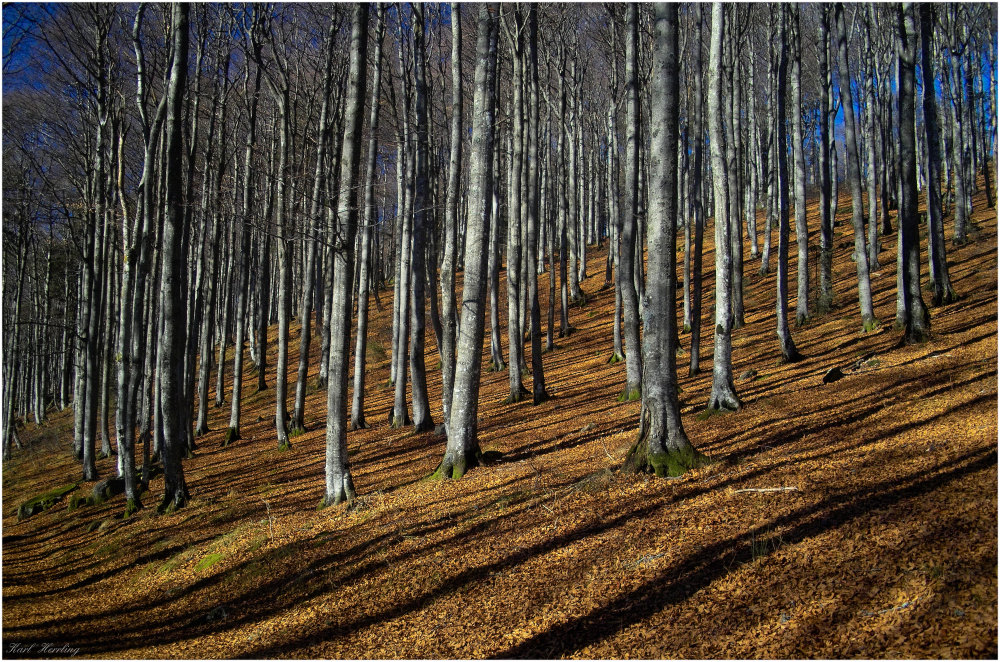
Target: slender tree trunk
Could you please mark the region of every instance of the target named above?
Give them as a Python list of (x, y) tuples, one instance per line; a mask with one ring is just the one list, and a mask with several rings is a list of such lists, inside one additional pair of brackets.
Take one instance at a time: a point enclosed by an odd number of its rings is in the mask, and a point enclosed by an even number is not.
[(627, 126), (626, 161), (626, 206), (623, 221), (619, 261), (621, 269), (617, 276), (622, 293), (626, 355), (626, 384), (618, 400), (631, 401), (640, 399), (642, 372), (640, 342), (639, 302), (635, 282), (635, 260), (637, 240), (639, 196), (639, 139), (638, 132), (640, 116), (638, 82), (638, 5), (630, 2), (627, 11), (627, 17), (625, 85)]
[(427, 91), (424, 70), (425, 51), (424, 42), (424, 21), (423, 4), (414, 4), (414, 58), (415, 110), (416, 120), (415, 173), (412, 224), (411, 312), (412, 316), (410, 342), (411, 396), (413, 408), (413, 423), (416, 433), (434, 429), (429, 406), (424, 355), (425, 339), (425, 275), (427, 211), (430, 199), (429, 189)]
[(708, 111), (712, 176), (714, 187), (714, 209), (716, 268), (715, 336), (713, 362), (713, 383), (708, 405), (710, 409), (738, 410), (741, 405), (733, 383), (731, 354), (732, 350), (731, 337), (732, 320), (730, 294), (732, 261), (729, 249), (729, 221), (726, 203), (728, 192), (728, 174), (726, 169), (723, 130), (721, 82), (722, 41), (724, 26), (724, 12), (722, 3), (717, 2), (712, 5), (712, 24), (709, 72)]
[(900, 294), (903, 299), (906, 313), (905, 328), (906, 343), (921, 343), (927, 340), (930, 334), (930, 317), (922, 299), (920, 287), (920, 252), (918, 228), (915, 134), (914, 124), (915, 98), (914, 92), (917, 44), (917, 34), (912, 3), (904, 2), (898, 9), (898, 38), (897, 45), (900, 61), (898, 86), (899, 92), (899, 127), (903, 190), (902, 207), (900, 218), (901, 249), (903, 256), (902, 283), (903, 287)]
[[(930, 4), (919, 4), (922, 61), (921, 65), (923, 80), (923, 108), (927, 166), (927, 206), (929, 223), (928, 242), (929, 271), (931, 275), (933, 290), (932, 304), (936, 306), (952, 302), (957, 298), (951, 285), (946, 256), (941, 205), (939, 135), (935, 91), (935, 77), (932, 50), (933, 11)], [(990, 190), (989, 180), (985, 179), (987, 192)], [(984, 157), (984, 167), (988, 159)]]
[(323, 216), (320, 208), (323, 188), (326, 151), (328, 143), (328, 116), (333, 75), (332, 64), (336, 26), (336, 22), (331, 22), (326, 39), (326, 57), (324, 85), (318, 128), (315, 169), (307, 224), (306, 242), (302, 278), (302, 289), (299, 300), (300, 342), (293, 410), (289, 427), (291, 436), (301, 434), (306, 430), (304, 419), (307, 379), (312, 330), (312, 314), (313, 292), (319, 248), (319, 234)]
[(857, 268), (859, 299), (863, 327), (866, 332), (875, 329), (878, 323), (874, 315), (864, 228), (862, 191), (856, 133), (856, 126), (848, 60), (847, 37), (843, 3), (837, 2), (835, 6), (836, 38), (838, 51), (841, 106), (843, 111), (848, 178), (852, 197), (852, 221), (854, 228), (855, 254)]
[(522, 43), (520, 10), (516, 10), (513, 18), (514, 28), (505, 27), (509, 40), (513, 63), (511, 140), (513, 147), (510, 158), (510, 183), (508, 193), (507, 224), (507, 255), (506, 266), (508, 301), (508, 370), (509, 392), (505, 402), (509, 404), (521, 401), (527, 392), (523, 385), (522, 368), (524, 364), (522, 328), (519, 321), (521, 285), (521, 196), (522, 192), (524, 128), (523, 107), (523, 64), (521, 60)]
[(695, 8), (696, 23), (695, 40), (694, 88), (694, 114), (692, 120), (692, 135), (694, 136), (692, 174), (691, 180), (692, 220), (694, 227), (694, 249), (692, 283), (692, 312), (691, 343), (689, 367), (689, 377), (700, 373), (700, 343), (701, 337), (703, 285), (702, 281), (703, 263), (704, 213), (702, 190), (704, 131), (703, 111), (704, 105), (702, 90), (703, 68), (702, 44), (703, 22), (703, 6), (699, 3)]
[(349, 466), (346, 440), (347, 426), (347, 395), (351, 316), (350, 293), (352, 289), (354, 239), (358, 221), (358, 187), (364, 103), (366, 89), (368, 4), (358, 4), (353, 7), (347, 97), (344, 118), (344, 133), (339, 181), (337, 231), (334, 242), (333, 303), (331, 314), (329, 373), (327, 392), (327, 413), (325, 475), (325, 493), (320, 503), (322, 507), (353, 501), (355, 492)]
[(188, 48), (188, 5), (179, 3), (172, 6), (173, 61), (167, 91), (167, 107), (165, 137), (167, 161), (166, 176), (166, 210), (162, 249), (161, 296), (164, 325), (160, 339), (159, 364), (160, 400), (168, 406), (162, 406), (164, 490), (160, 508), (168, 511), (184, 506), (188, 498), (181, 459), (185, 443), (185, 431), (189, 426), (189, 409), (181, 405), (185, 330), (181, 283), (184, 266), (181, 261), (182, 173), (181, 113), (186, 80)]
[(459, 478), (482, 460), (478, 440), (478, 411), (484, 319), (484, 304), (486, 280), (483, 276), (484, 252), (492, 189), (492, 161), (495, 125), (495, 103), (494, 78), (496, 74), (497, 30), (495, 16), (498, 10), (497, 4), (482, 4), (479, 11), (477, 30), (477, 53), (474, 86), (472, 145), (470, 156), (469, 201), (466, 237), (466, 256), (459, 332), (456, 360), (456, 375), (447, 443), (444, 456), (435, 473), (439, 478)]
[(805, 323), (809, 316), (809, 239), (806, 215), (806, 173), (804, 152), (803, 107), (801, 89), (801, 56), (800, 7), (796, 5), (792, 7), (793, 15), (793, 49), (791, 78), (793, 141), (793, 156), (795, 172), (795, 217), (798, 253), (797, 258), (797, 284), (796, 327)]
[(819, 138), (820, 158), (820, 199), (819, 203), (820, 223), (819, 286), (817, 301), (817, 312), (822, 315), (831, 311), (834, 300), (833, 277), (832, 269), (833, 243), (832, 187), (830, 162), (831, 154), (831, 124), (828, 109), (831, 105), (832, 69), (830, 61), (829, 16), (829, 7), (823, 6), (820, 11), (819, 41), (820, 91), (820, 134)]
[(384, 34), (385, 5), (380, 3), (377, 8), (377, 20), (373, 75), (371, 87), (371, 107), (369, 119), (369, 140), (366, 169), (363, 229), (362, 227), (360, 279), (358, 295), (358, 310), (357, 333), (355, 348), (353, 387), (350, 428), (356, 430), (368, 427), (364, 413), (367, 335), (368, 331), (369, 293), (372, 269), (371, 250), (373, 231), (377, 218), (375, 203), (375, 174), (378, 143), (379, 111), (379, 100), (381, 80), (382, 43)]
[(441, 268), (442, 340), (440, 349), (442, 370), (442, 405), (443, 421), (446, 428), (450, 418), (455, 372), (455, 345), (456, 323), (455, 300), (455, 265), (459, 203), (459, 188), (461, 176), (461, 134), (463, 109), (462, 98), (461, 21), (460, 5), (454, 1), (451, 5), (452, 47), (451, 53), (452, 85), (450, 144), (444, 233), (445, 237)]
[(536, 261), (537, 257), (538, 230), (540, 221), (539, 186), (539, 117), (537, 33), (538, 29), (537, 5), (531, 4), (528, 9), (528, 34), (526, 54), (529, 87), (527, 153), (528, 170), (527, 177), (527, 244), (525, 253), (527, 261), (525, 271), (527, 278), (526, 285), (530, 318), (530, 336), (532, 360), (533, 402), (536, 406), (549, 398), (546, 391), (542, 359), (540, 306), (538, 298), (537, 269)]
[[(780, 21), (780, 47), (777, 74), (776, 121), (778, 186), (779, 204), (779, 231), (776, 309), (777, 333), (783, 362), (792, 362), (801, 358), (796, 349), (789, 330), (787, 304), (788, 296), (787, 282), (788, 270), (789, 216), (789, 197), (787, 151), (784, 147), (787, 143), (786, 121), (785, 82), (787, 72), (788, 50), (787, 9), (782, 6)], [(795, 144), (795, 149), (801, 150), (801, 144)]]

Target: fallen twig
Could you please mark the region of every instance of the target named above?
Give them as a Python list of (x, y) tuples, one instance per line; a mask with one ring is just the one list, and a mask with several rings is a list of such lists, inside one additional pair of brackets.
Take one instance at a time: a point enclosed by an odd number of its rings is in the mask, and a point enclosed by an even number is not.
[(734, 493), (754, 492), (759, 493), (781, 492), (792, 491), (799, 491), (799, 488), (792, 486), (787, 487), (756, 488), (746, 488), (734, 490)]

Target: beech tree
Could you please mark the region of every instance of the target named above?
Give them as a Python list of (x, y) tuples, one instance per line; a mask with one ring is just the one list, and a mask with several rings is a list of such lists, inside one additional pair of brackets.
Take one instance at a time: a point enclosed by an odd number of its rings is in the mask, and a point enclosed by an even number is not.
[(685, 433), (681, 419), (677, 391), (675, 347), (677, 338), (675, 295), (676, 291), (677, 169), (678, 111), (678, 10), (676, 4), (656, 3), (654, 7), (654, 34), (651, 88), (650, 212), (647, 245), (649, 253), (649, 272), (646, 287), (646, 309), (642, 347), (644, 367), (639, 437), (625, 459), (625, 470), (654, 472), (659, 476), (677, 476), (704, 463), (706, 458), (692, 446)]
[(171, 30), (173, 56), (167, 90), (165, 129), (166, 170), (165, 175), (165, 221), (162, 246), (161, 299), (163, 331), (159, 339), (158, 368), (164, 439), (162, 452), (165, 486), (160, 508), (166, 511), (186, 505), (188, 495), (181, 460), (186, 438), (185, 431), (190, 428), (189, 409), (182, 404), (182, 388), (184, 357), (185, 317), (183, 310), (181, 280), (183, 276), (182, 247), (181, 163), (183, 146), (181, 140), (182, 104), (187, 75), (189, 5), (181, 3), (172, 5)]
[(320, 504), (324, 507), (355, 499), (355, 491), (348, 461), (347, 446), (347, 390), (351, 319), (350, 293), (352, 288), (354, 240), (359, 217), (358, 188), (363, 115), (367, 76), (367, 39), (368, 5), (359, 3), (352, 8), (351, 19), (350, 57), (344, 127), (343, 150), (341, 154), (336, 232), (332, 238), (333, 264), (329, 369), (327, 392), (327, 423), (325, 439), (325, 492)]
[(467, 220), (465, 253), (466, 257), (456, 358), (456, 377), (445, 454), (434, 475), (440, 478), (459, 478), (482, 461), (478, 439), (478, 411), (481, 364), (480, 358), (484, 332), (484, 300), (486, 280), (483, 273), (485, 238), (491, 218), (490, 213), (493, 183), (493, 156), (495, 129), (495, 83), (497, 54), (498, 6), (494, 3), (484, 3), (480, 8), (477, 21), (476, 60), (472, 122), (472, 146), (470, 152), (469, 200)]
[(708, 409), (738, 410), (742, 403), (736, 393), (732, 372), (732, 342), (731, 338), (732, 322), (731, 298), (730, 294), (732, 261), (729, 236), (731, 229), (726, 201), (729, 193), (724, 144), (721, 81), (722, 42), (725, 23), (723, 3), (713, 3), (709, 72), (708, 106), (709, 133), (712, 176), (714, 190), (715, 260), (716, 271), (715, 282), (715, 323), (712, 390), (708, 402)]

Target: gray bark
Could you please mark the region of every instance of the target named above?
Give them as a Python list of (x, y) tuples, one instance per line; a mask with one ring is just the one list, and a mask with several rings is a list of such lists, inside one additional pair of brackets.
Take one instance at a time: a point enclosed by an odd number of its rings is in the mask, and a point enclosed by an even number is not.
[(348, 82), (339, 182), (337, 231), (333, 238), (333, 295), (330, 319), (331, 327), (330, 353), (328, 368), (325, 476), (325, 494), (319, 505), (323, 507), (354, 500), (355, 494), (347, 453), (347, 396), (351, 311), (350, 294), (352, 289), (354, 240), (358, 221), (358, 187), (363, 117), (367, 67), (367, 42), (368, 4), (357, 4), (352, 9), (352, 20)]
[(379, 108), (378, 102), (380, 93), (382, 46), (384, 27), (385, 5), (380, 3), (377, 8), (377, 21), (369, 123), (369, 141), (366, 168), (364, 218), (362, 231), (358, 294), (358, 309), (357, 334), (355, 348), (353, 390), (350, 428), (356, 430), (368, 427), (364, 413), (366, 370), (366, 356), (368, 325), (369, 293), (372, 272), (371, 253), (373, 231), (377, 218), (374, 183), (378, 142)]
[(415, 96), (415, 169), (412, 222), (411, 315), (410, 344), (411, 396), (413, 411), (413, 423), (415, 431), (424, 432), (434, 428), (429, 406), (424, 355), (425, 339), (425, 291), (426, 229), (430, 199), (429, 189), (427, 91), (424, 68), (425, 53), (423, 4), (414, 4), (414, 55), (413, 59)]
[(736, 393), (732, 373), (732, 351), (731, 334), (732, 322), (730, 289), (732, 262), (729, 237), (730, 226), (726, 202), (728, 194), (728, 175), (725, 163), (725, 151), (723, 132), (721, 81), (722, 40), (724, 25), (723, 3), (712, 3), (712, 24), (709, 71), (708, 110), (712, 175), (714, 190), (716, 269), (715, 335), (713, 361), (713, 384), (707, 408), (733, 410), (739, 409), (741, 403)]
[(484, 319), (484, 300), (486, 281), (483, 275), (485, 239), (489, 220), (493, 178), (492, 170), (495, 123), (495, 102), (494, 81), (496, 74), (497, 31), (496, 16), (498, 9), (497, 4), (482, 4), (479, 11), (477, 30), (477, 47), (472, 124), (472, 145), (470, 155), (469, 199), (466, 238), (466, 256), (459, 332), (456, 360), (456, 377), (445, 454), (434, 475), (443, 478), (458, 478), (482, 460), (478, 440), (478, 411)]
[(447, 427), (450, 416), (455, 374), (455, 340), (456, 328), (455, 293), (455, 259), (456, 255), (459, 195), (462, 161), (462, 137), (461, 133), (463, 113), (461, 41), (461, 16), (460, 5), (454, 1), (451, 5), (452, 46), (451, 55), (452, 81), (450, 144), (445, 220), (445, 237), (441, 273), (442, 338), (441, 347), (442, 381), (442, 410), (444, 422)]
[(651, 127), (649, 221), (647, 240), (649, 271), (646, 286), (646, 316), (642, 346), (643, 362), (642, 410), (639, 437), (625, 460), (625, 470), (654, 472), (658, 475), (676, 476), (703, 463), (705, 458), (690, 444), (682, 425), (677, 390), (675, 347), (677, 342), (676, 305), (677, 162), (678, 114), (677, 4), (656, 3), (654, 7), (654, 37), (651, 88)]
[[(928, 246), (929, 270), (933, 288), (933, 305), (940, 305), (952, 302), (957, 297), (951, 285), (946, 255), (941, 204), (940, 179), (941, 158), (936, 96), (934, 90), (935, 70), (932, 50), (933, 24), (931, 4), (919, 4), (922, 61), (924, 130), (926, 138), (927, 202), (929, 231)], [(987, 193), (990, 189), (989, 180), (985, 180)], [(988, 159), (984, 157), (984, 166)]]
[(915, 25), (913, 4), (906, 2), (898, 8), (898, 37), (897, 46), (900, 62), (898, 86), (899, 122), (902, 192), (900, 222), (900, 249), (903, 256), (902, 287), (899, 293), (904, 302), (905, 316), (905, 338), (908, 343), (920, 343), (926, 341), (930, 334), (930, 317), (922, 299), (920, 287), (920, 252), (918, 226), (915, 133), (914, 125), (915, 97), (914, 91), (917, 43), (918, 38)]
[(798, 254), (797, 255), (797, 286), (796, 325), (799, 326), (805, 323), (809, 316), (809, 277), (808, 248), (809, 235), (806, 217), (806, 173), (804, 153), (804, 137), (802, 116), (805, 111), (802, 101), (801, 84), (801, 56), (802, 52), (800, 22), (800, 6), (796, 5), (793, 9), (793, 47), (791, 69), (792, 114), (793, 136), (793, 155), (795, 174), (794, 204)]
[(619, 398), (622, 402), (640, 399), (642, 372), (641, 360), (638, 293), (635, 284), (635, 260), (637, 241), (639, 194), (639, 139), (638, 132), (640, 115), (638, 82), (638, 5), (630, 3), (627, 10), (626, 57), (625, 78), (627, 137), (625, 162), (626, 174), (626, 207), (624, 212), (619, 253), (620, 272), (617, 276), (622, 292), (623, 314), (625, 342), (626, 384)]
[(184, 271), (181, 242), (182, 232), (181, 176), (182, 172), (181, 114), (187, 71), (189, 6), (179, 3), (172, 6), (171, 28), (174, 52), (167, 92), (167, 108), (165, 134), (166, 168), (166, 199), (162, 251), (161, 280), (161, 302), (164, 325), (159, 340), (158, 370), (160, 385), (159, 399), (162, 403), (164, 491), (160, 506), (161, 510), (171, 510), (186, 505), (188, 495), (180, 457), (184, 451), (190, 411), (182, 402), (185, 334), (184, 323), (185, 318), (181, 288)]
[(873, 330), (878, 324), (873, 311), (872, 298), (863, 214), (863, 202), (856, 132), (857, 133), (848, 61), (847, 36), (843, 3), (835, 3), (835, 17), (841, 104), (844, 116), (845, 142), (848, 178), (852, 199), (852, 221), (854, 230), (855, 253), (858, 281), (859, 302), (863, 327), (865, 331)]

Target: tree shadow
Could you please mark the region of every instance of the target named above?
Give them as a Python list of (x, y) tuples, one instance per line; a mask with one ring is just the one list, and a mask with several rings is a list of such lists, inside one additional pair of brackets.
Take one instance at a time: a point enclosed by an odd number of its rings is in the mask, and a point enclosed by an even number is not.
[[(798, 543), (844, 525), (874, 509), (925, 495), (958, 479), (997, 466), (996, 445), (984, 452), (970, 452), (946, 464), (939, 473), (929, 476), (921, 472), (904, 479), (883, 482), (873, 490), (866, 487), (829, 498), (818, 504), (803, 507), (739, 535), (703, 548), (636, 589), (614, 599), (606, 605), (583, 616), (572, 618), (495, 655), (494, 659), (548, 659), (573, 656), (583, 648), (616, 634), (629, 625), (640, 622), (671, 604), (680, 603), (732, 570), (755, 559), (754, 542), (763, 540), (765, 548)], [(779, 542), (772, 531), (782, 527)]]

